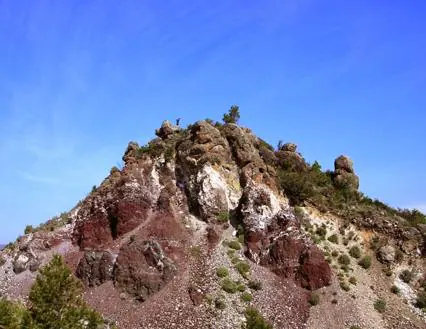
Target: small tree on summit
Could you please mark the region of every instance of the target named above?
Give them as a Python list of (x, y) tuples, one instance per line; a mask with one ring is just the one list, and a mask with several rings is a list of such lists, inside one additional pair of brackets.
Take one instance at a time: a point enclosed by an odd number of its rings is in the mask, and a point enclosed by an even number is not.
[(226, 123), (232, 123), (237, 124), (239, 119), (240, 119), (239, 106), (235, 105), (233, 105), (226, 114), (223, 115), (223, 121)]

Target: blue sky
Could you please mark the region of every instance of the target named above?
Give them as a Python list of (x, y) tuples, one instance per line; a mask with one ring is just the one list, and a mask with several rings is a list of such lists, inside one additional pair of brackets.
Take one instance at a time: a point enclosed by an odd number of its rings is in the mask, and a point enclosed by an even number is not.
[(218, 120), (231, 104), (239, 104), (241, 111), (241, 123), (274, 145), (280, 140), (296, 142), (308, 161), (318, 160), (325, 168), (331, 168), (335, 157), (343, 153), (352, 157), (361, 180), (361, 191), (395, 206), (426, 209), (426, 146), (426, 41), (426, 2), (422, 0), (400, 1), (304, 1), (214, 1), (81, 1), (0, 0), (0, 223), (0, 243), (12, 240), (29, 224), (35, 225), (71, 207), (107, 175), (111, 167), (118, 164), (129, 140), (146, 143), (163, 120), (181, 117), (184, 125), (206, 117)]

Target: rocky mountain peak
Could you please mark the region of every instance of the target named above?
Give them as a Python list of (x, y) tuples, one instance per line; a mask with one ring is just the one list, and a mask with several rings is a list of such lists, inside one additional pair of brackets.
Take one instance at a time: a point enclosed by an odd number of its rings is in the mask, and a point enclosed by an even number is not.
[[(322, 199), (333, 200), (344, 189), (345, 197), (358, 195), (359, 179), (355, 174), (352, 160), (346, 156), (336, 158), (334, 173), (323, 173), (306, 162), (293, 143), (280, 144), (277, 150), (253, 134), (251, 130), (231, 122), (222, 124), (203, 119), (184, 129), (165, 120), (156, 132), (157, 137), (144, 146), (130, 141), (123, 155), (124, 168), (112, 168), (108, 177), (69, 213), (48, 231), (42, 230), (29, 233), (4, 253), (3, 267), (8, 271), (0, 287), (3, 294), (13, 297), (26, 296), (25, 283), (33, 280), (37, 270), (55, 253), (63, 254), (67, 262), (86, 287), (88, 301), (102, 313), (114, 319), (120, 328), (164, 328), (175, 324), (176, 328), (231, 328), (242, 325), (241, 312), (246, 302), (236, 292), (252, 289), (248, 298), (255, 298), (253, 304), (267, 314), (276, 328), (305, 328), (309, 318), (309, 305), (307, 301), (313, 290), (327, 289), (334, 281), (328, 230), (339, 236), (353, 232), (366, 245), (371, 234), (343, 218), (339, 218), (340, 210)], [(380, 249), (380, 258), (389, 264), (395, 260), (395, 249)], [(309, 193), (298, 196), (295, 200), (302, 200), (297, 206), (288, 199), (295, 187), (298, 192), (309, 188)], [(334, 213), (318, 211), (317, 205), (321, 203)], [(227, 310), (218, 314), (222, 304), (228, 304)], [(344, 246), (340, 246), (338, 253), (345, 254)], [(346, 245), (356, 246), (355, 240)], [(413, 252), (414, 244), (406, 250)]]

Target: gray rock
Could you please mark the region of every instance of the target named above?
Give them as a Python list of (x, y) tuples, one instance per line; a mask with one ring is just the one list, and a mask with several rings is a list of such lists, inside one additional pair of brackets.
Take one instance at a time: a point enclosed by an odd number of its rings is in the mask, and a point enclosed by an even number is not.
[(390, 245), (387, 245), (380, 248), (377, 253), (377, 257), (380, 262), (385, 263), (393, 263), (395, 260), (395, 249), (394, 247)]

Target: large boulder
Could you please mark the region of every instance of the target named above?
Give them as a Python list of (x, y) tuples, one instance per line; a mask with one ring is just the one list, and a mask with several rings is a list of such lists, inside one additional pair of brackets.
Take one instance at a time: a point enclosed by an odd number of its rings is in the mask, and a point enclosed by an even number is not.
[(156, 130), (156, 135), (163, 139), (166, 139), (170, 136), (178, 132), (180, 129), (179, 127), (172, 124), (168, 121), (167, 120), (163, 122), (161, 127), (160, 128)]
[(177, 272), (177, 267), (164, 253), (159, 243), (153, 240), (147, 240), (142, 242), (135, 241), (128, 244), (123, 245), (120, 250), (116, 263), (115, 272), (115, 285), (117, 288), (143, 302), (152, 295), (161, 290), (174, 276)]
[(333, 182), (336, 187), (341, 188), (346, 188), (350, 190), (358, 190), (359, 186), (359, 177), (354, 173), (353, 162), (349, 157), (342, 155), (335, 159), (334, 165), (335, 169), (333, 178)]
[(342, 155), (335, 159), (334, 164), (335, 170), (339, 170), (340, 169), (348, 173), (354, 173), (353, 164), (353, 162), (348, 156)]
[(306, 171), (309, 168), (305, 160), (300, 153), (297, 152), (297, 145), (293, 143), (284, 143), (279, 149), (276, 153), (277, 161), (278, 166), (284, 170), (302, 172)]
[(378, 250), (377, 255), (378, 260), (383, 263), (393, 263), (395, 260), (396, 251), (394, 247), (390, 245), (386, 245), (384, 246), (383, 246)]
[(76, 276), (81, 279), (83, 283), (87, 286), (99, 286), (105, 282), (113, 279), (114, 257), (110, 252), (104, 251), (96, 252), (98, 251), (87, 251), (81, 259), (77, 267), (76, 272)]

